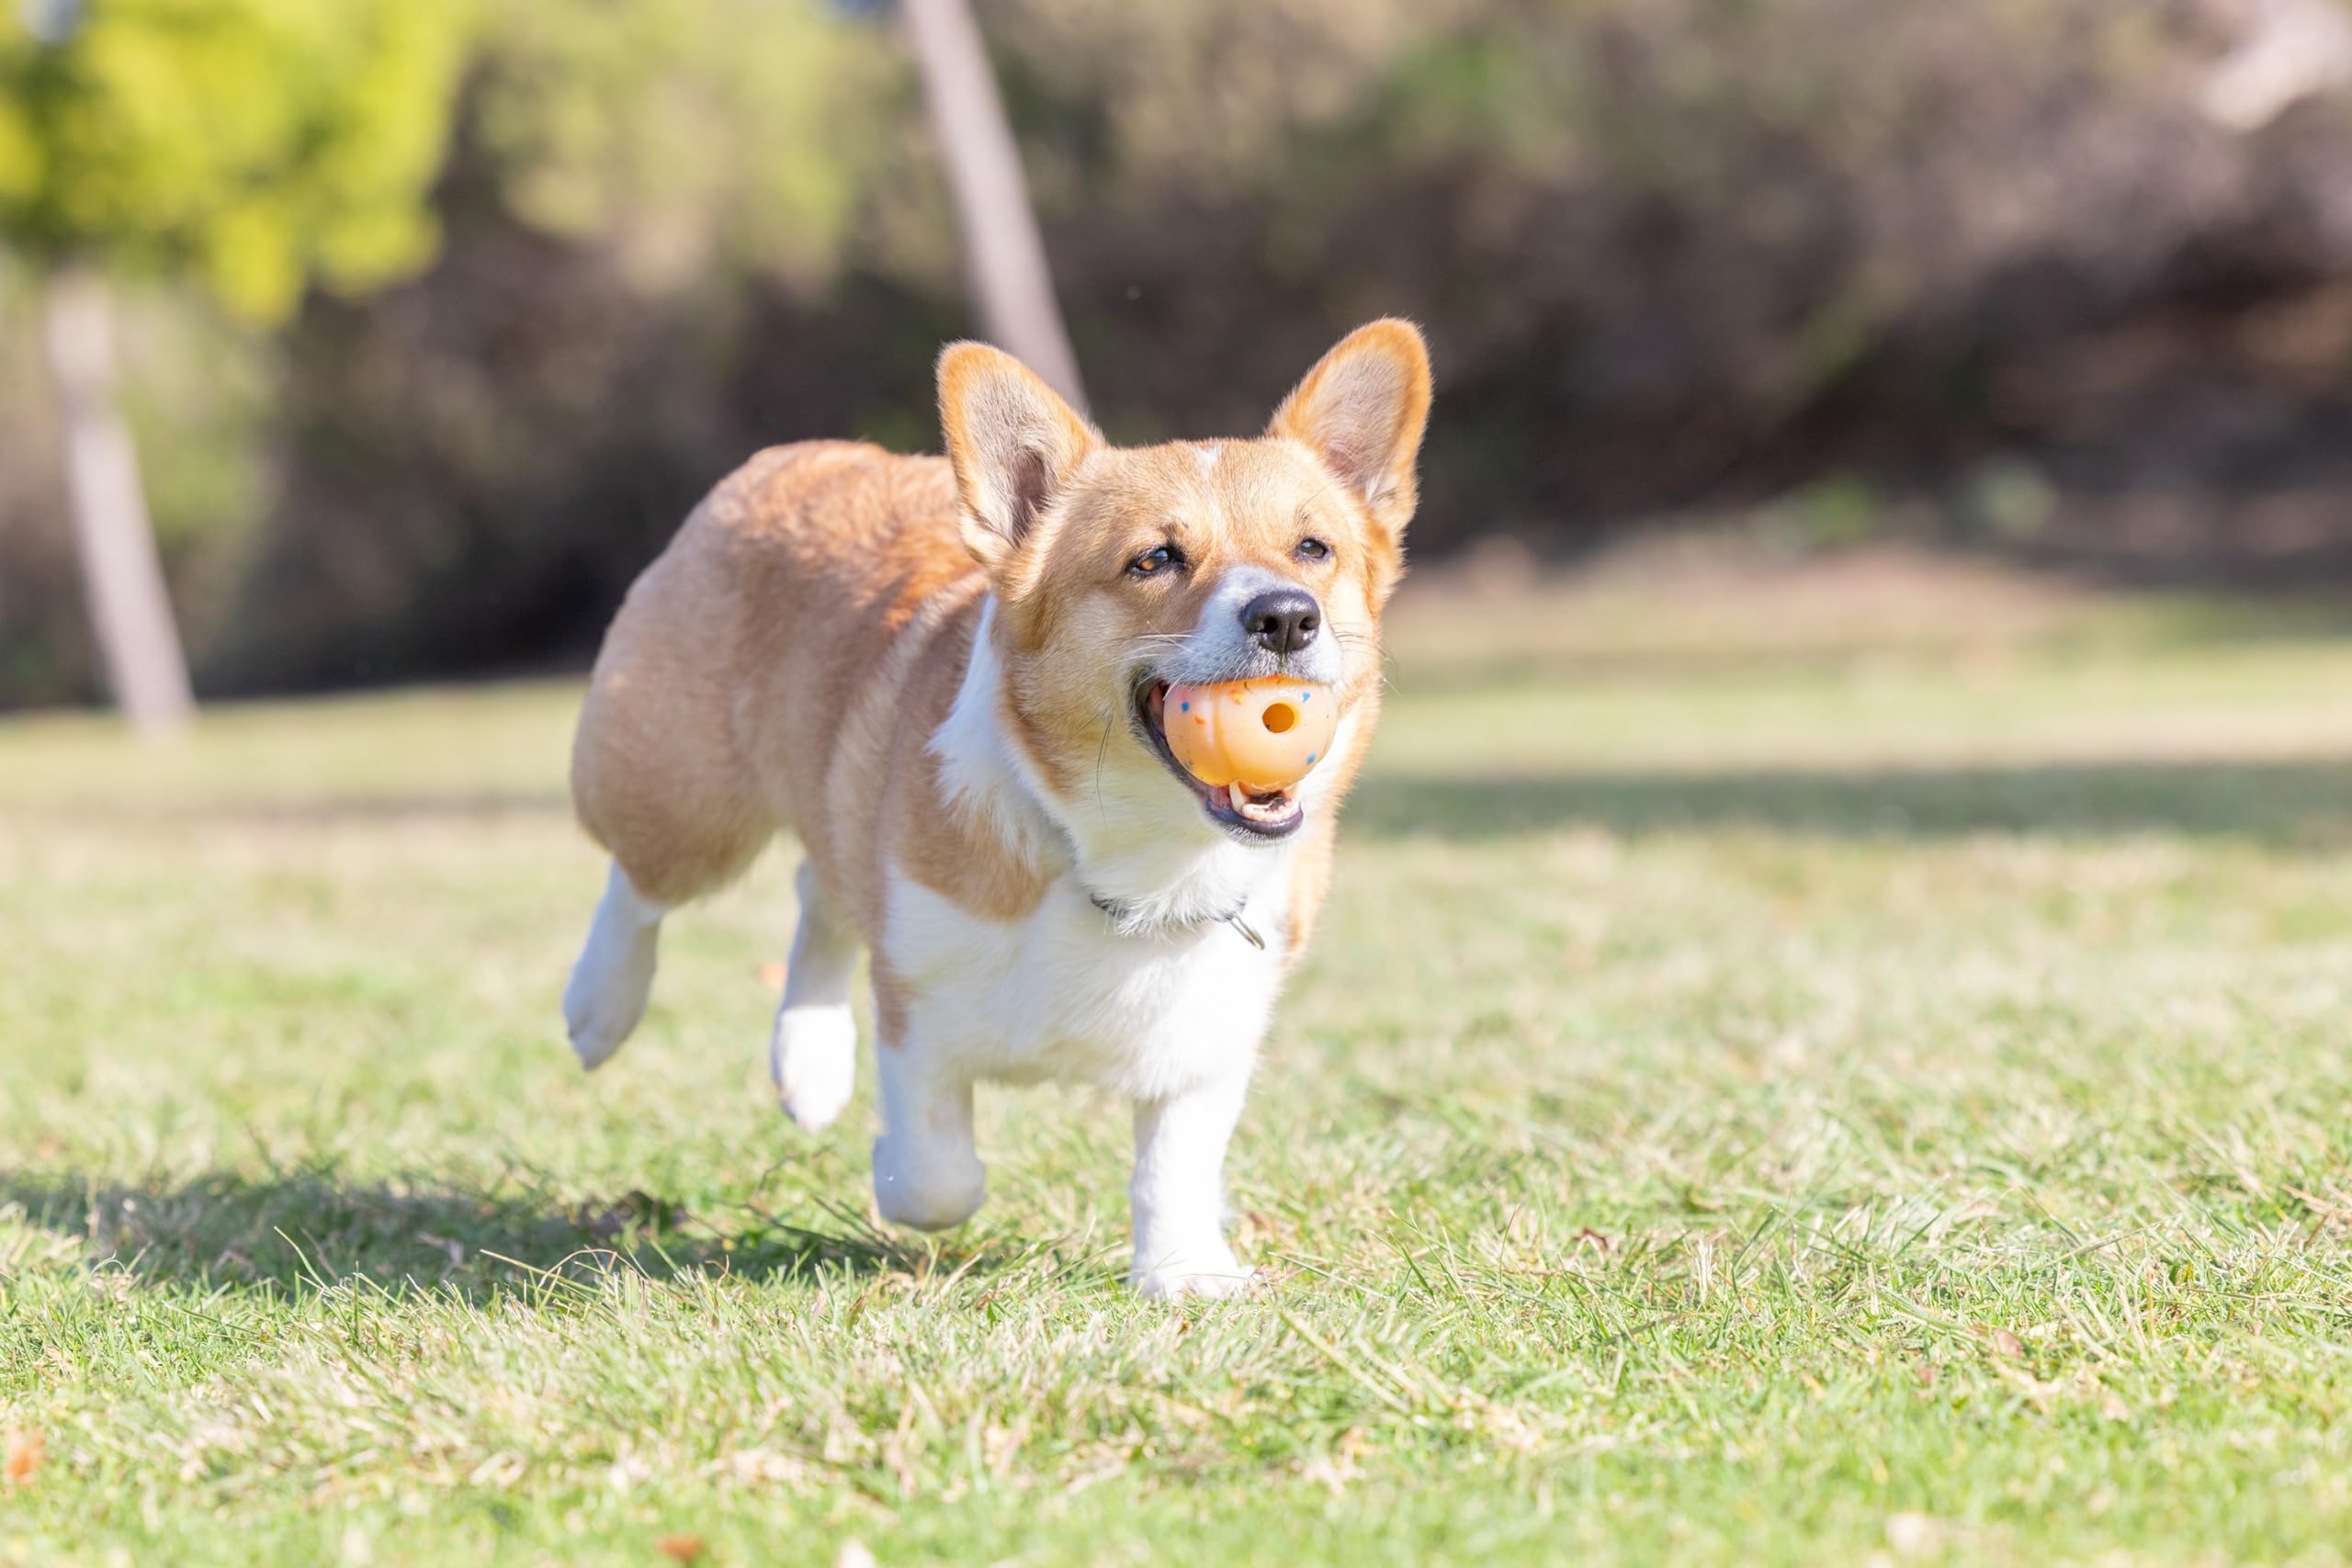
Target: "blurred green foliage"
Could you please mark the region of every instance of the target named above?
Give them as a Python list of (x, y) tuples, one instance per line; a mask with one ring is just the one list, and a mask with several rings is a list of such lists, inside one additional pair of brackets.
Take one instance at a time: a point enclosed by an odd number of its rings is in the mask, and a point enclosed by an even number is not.
[(186, 267), (241, 318), (271, 322), (289, 315), (313, 275), (337, 288), (363, 289), (413, 270), (431, 257), (436, 227), (424, 198), (441, 164), (460, 69), (469, 53), (471, 7), (460, 0), (98, 0), (85, 10), (59, 6), (62, 37), (40, 39), (21, 15), (0, 28), (0, 237), (37, 257), (85, 253), (159, 269)]
[(841, 25), (808, 0), (506, 0), (489, 10), (476, 123), (509, 209), (526, 222), (574, 242), (613, 243), (634, 278), (651, 287), (674, 286), (725, 271), (774, 269), (804, 285), (823, 279), (835, 264), (866, 164), (894, 109), (895, 63), (886, 34)]
[[(0, 423), (17, 434), (16, 463), (0, 453), (0, 705), (86, 691), (88, 666), (55, 477), (48, 389), (38, 367), (38, 273), (66, 254), (97, 255), (123, 280), (124, 392), (182, 616), (198, 650), (257, 615), (244, 587), (275, 509), (321, 447), (289, 401), (304, 395), (305, 328), (293, 322), (310, 284), (354, 300), (434, 263), (452, 219), (476, 241), (486, 225), (545, 237), (551, 255), (599, 258), (633, 299), (739, 289), (745, 278), (812, 298), (839, 265), (877, 158), (903, 144), (910, 107), (891, 34), (798, 0), (95, 0), (49, 13), (64, 27), (36, 37), (33, 8), (0, 7)], [(527, 441), (496, 410), (533, 400), (499, 385), (518, 348), (511, 341), (458, 367), (368, 361), (376, 395), (424, 397), (495, 467)], [(445, 531), (419, 522), (340, 562), (338, 579), (413, 572), (408, 555), (447, 559), (456, 547)], [(549, 380), (601, 395), (595, 326), (555, 345)], [(522, 267), (528, 301), (505, 313), (523, 337), (537, 337), (532, 276)], [(379, 449), (386, 424), (357, 434), (347, 423), (322, 441)], [(412, 461), (421, 431), (394, 438)], [(953, 252), (933, 246), (944, 277)], [(438, 513), (463, 525), (462, 503)]]
[[(2194, 525), (2214, 536), (2293, 535), (2352, 486), (2352, 98), (2320, 97), (2253, 137), (2216, 128), (2197, 108), (2199, 85), (2256, 11), (2226, 0), (974, 0), (1011, 109), (1096, 414), (1120, 440), (1248, 431), (1339, 331), (1374, 313), (1410, 313), (1430, 331), (1442, 383), (1413, 542), (1424, 558), (1496, 529), (1559, 549), (1654, 519), (1738, 513), (1827, 546), (1912, 516), (1976, 547), (2057, 551)], [(931, 444), (929, 364), (941, 338), (970, 332), (947, 197), (913, 78), (888, 15), (804, 0), (92, 0), (62, 49), (36, 47), (8, 0), (0, 14), (0, 275), (77, 241), (99, 244), (153, 280), (126, 305), (129, 398), (200, 680), (214, 691), (338, 683), (572, 658), (703, 488), (761, 444), (827, 434)], [(87, 691), (27, 291), (1, 279), (0, 705)]]

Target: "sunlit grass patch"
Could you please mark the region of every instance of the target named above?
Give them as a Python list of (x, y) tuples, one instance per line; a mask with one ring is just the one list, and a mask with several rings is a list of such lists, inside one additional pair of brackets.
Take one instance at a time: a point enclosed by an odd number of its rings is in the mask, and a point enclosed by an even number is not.
[(0, 731), (0, 1428), (41, 1435), (37, 1465), (0, 1488), (0, 1562), (659, 1562), (665, 1537), (720, 1562), (828, 1562), (853, 1539), (887, 1562), (1655, 1562), (2335, 1560), (2352, 1533), (2352, 735), (2339, 744), (2352, 644), (2158, 637), (2124, 653), (2044, 618), (1976, 662), (1817, 649), (1777, 664), (1592, 662), (1417, 682), (1408, 642), (1319, 944), (1287, 998), (1232, 1165), (1236, 1245), (1271, 1280), (1249, 1300), (1168, 1310), (1124, 1291), (1125, 1115), (1096, 1096), (1045, 1090), (986, 1097), (991, 1202), (965, 1231), (928, 1239), (876, 1227), (865, 1202), (867, 1110), (812, 1140), (775, 1112), (759, 1054), (792, 916), (788, 855), (674, 925), (647, 1029), (604, 1074), (582, 1078), (562, 1044), (553, 1000), (601, 875), (562, 804), (567, 688), (505, 688), (233, 710), (161, 761), (79, 721)]

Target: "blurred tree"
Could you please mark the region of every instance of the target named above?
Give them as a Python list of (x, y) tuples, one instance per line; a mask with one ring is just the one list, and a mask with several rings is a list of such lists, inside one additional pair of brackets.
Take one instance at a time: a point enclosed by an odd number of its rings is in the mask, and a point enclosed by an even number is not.
[[(1300, 365), (1366, 315), (1410, 312), (1431, 331), (1446, 381), (1415, 537), (1429, 558), (1494, 529), (1570, 547), (1660, 518), (1726, 515), (1786, 494), (1838, 501), (1848, 476), (1935, 506), (1954, 530), (2095, 553), (2178, 549), (2189, 528), (2241, 555), (2289, 534), (2352, 537), (2352, 102), (2325, 39), (2348, 0), (964, 0), (979, 21), (1096, 417), (1125, 440), (1251, 428)], [(457, 135), (434, 192), (439, 259), (413, 282), (352, 299), (311, 288), (289, 331), (263, 339), (176, 283), (125, 300), (126, 402), (189, 650), (206, 690), (257, 692), (544, 665), (592, 647), (611, 605), (715, 476), (768, 440), (848, 434), (915, 448), (934, 439), (925, 368), (941, 338), (990, 325), (959, 275), (954, 161), (969, 139), (929, 117), (911, 39), (856, 17), (872, 0), (440, 0), (476, 7)], [(90, 682), (57, 464), (29, 254), (0, 276), (0, 704), (58, 700)], [(0, 73), (0, 186), (33, 167), (17, 53)], [(306, 20), (340, 37), (348, 7), (310, 0)], [(0, 0), (0, 51), (15, 50), (20, 0)], [(1986, 504), (2018, 488), (2064, 503)]]
[[(224, 592), (180, 602), (200, 681), (221, 692), (420, 676), (505, 656), (544, 662), (550, 642), (596, 634), (601, 617), (709, 481), (768, 442), (817, 433), (928, 441), (927, 370), (943, 337), (955, 335), (953, 235), (909, 60), (891, 33), (815, 0), (500, 0), (482, 6), (451, 152), (435, 190), (443, 259), (414, 280), (352, 300), (315, 292), (277, 349), (268, 504), (243, 527), (214, 527), (175, 583)], [(838, 276), (843, 258), (876, 243), (862, 209), (884, 182), (931, 220), (893, 231), (889, 254), (922, 283), (886, 291)]]
[(924, 81), (927, 105), (956, 203), (975, 302), (989, 336), (1023, 361), (1082, 413), (1087, 407), (1076, 358), (1053, 291), (1052, 278), (1016, 143), (968, 0), (903, 0), (908, 32)]
[(46, 272), (49, 357), (64, 423), (68, 488), (90, 615), (113, 696), (134, 724), (150, 734), (175, 728), (192, 708), (187, 674), (148, 520), (134, 449), (116, 405), (112, 313), (104, 274), (121, 270), (194, 275), (236, 316), (266, 324), (288, 315), (313, 276), (339, 290), (361, 291), (423, 265), (436, 234), (425, 196), (441, 157), (472, 17), (463, 0), (19, 0), (16, 16), (0, 24), (0, 238)]

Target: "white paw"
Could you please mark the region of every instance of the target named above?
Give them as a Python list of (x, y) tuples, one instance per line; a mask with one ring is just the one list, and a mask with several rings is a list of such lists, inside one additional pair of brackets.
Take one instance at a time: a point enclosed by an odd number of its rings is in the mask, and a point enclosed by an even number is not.
[(658, 949), (656, 933), (651, 928), (617, 939), (599, 926), (575, 965), (564, 993), (563, 1009), (571, 1043), (584, 1069), (593, 1071), (603, 1065), (627, 1040), (643, 1018), (655, 969)]
[(783, 1109), (802, 1128), (814, 1133), (831, 1125), (849, 1100), (854, 1087), (857, 1035), (852, 1010), (846, 1003), (792, 1006), (779, 1011), (771, 1043), (771, 1070)]
[(874, 1148), (874, 1187), (877, 1208), (889, 1222), (928, 1231), (944, 1230), (962, 1224), (979, 1209), (986, 1197), (985, 1166), (972, 1154), (920, 1159), (902, 1155), (898, 1140), (887, 1135), (876, 1140)]
[(1222, 1299), (1246, 1292), (1255, 1280), (1254, 1272), (1238, 1260), (1221, 1240), (1214, 1246), (1168, 1251), (1148, 1268), (1140, 1252), (1130, 1282), (1137, 1293), (1148, 1298), (1174, 1300), (1179, 1298)]

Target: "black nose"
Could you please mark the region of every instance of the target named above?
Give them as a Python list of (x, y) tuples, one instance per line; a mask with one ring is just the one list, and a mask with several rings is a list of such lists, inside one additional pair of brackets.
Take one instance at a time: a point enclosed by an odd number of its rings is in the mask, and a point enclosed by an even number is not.
[(1243, 607), (1239, 615), (1244, 628), (1260, 645), (1280, 655), (1300, 650), (1313, 641), (1320, 626), (1320, 607), (1312, 595), (1298, 588), (1282, 588), (1258, 594)]

